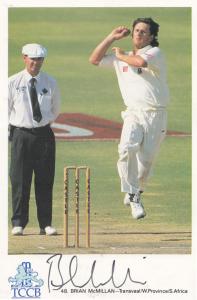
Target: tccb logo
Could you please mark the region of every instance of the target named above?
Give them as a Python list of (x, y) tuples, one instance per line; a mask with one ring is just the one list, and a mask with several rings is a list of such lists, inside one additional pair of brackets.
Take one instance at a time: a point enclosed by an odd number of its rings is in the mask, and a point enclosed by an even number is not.
[(17, 274), (13, 277), (9, 277), (8, 281), (11, 285), (12, 298), (40, 298), (41, 296), (41, 286), (43, 286), (44, 282), (43, 280), (38, 278), (38, 273), (34, 271), (33, 270), (30, 262), (23, 262), (16, 268)]

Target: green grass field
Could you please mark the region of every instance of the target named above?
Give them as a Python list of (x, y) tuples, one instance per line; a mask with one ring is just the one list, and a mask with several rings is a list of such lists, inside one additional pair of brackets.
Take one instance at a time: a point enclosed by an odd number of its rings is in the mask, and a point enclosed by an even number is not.
[[(162, 145), (153, 173), (143, 199), (148, 216), (144, 220), (136, 221), (131, 218), (129, 209), (123, 206), (123, 195), (120, 191), (120, 183), (116, 168), (118, 142), (114, 141), (97, 142), (93, 141), (85, 142), (57, 142), (56, 175), (54, 189), (53, 225), (58, 228), (59, 236), (49, 238), (37, 235), (39, 231), (35, 212), (34, 191), (32, 187), (30, 206), (30, 220), (23, 237), (15, 237), (9, 236), (9, 253), (70, 253), (74, 251), (80, 253), (190, 253), (191, 249), (191, 137), (167, 137)], [(102, 117), (111, 120), (120, 121), (120, 111), (124, 109), (115, 74), (112, 70), (102, 70), (90, 65), (88, 61), (89, 54), (99, 41), (115, 27), (121, 24), (129, 26), (134, 18), (142, 16), (151, 16), (161, 25), (159, 38), (160, 46), (165, 53), (168, 65), (168, 79), (171, 95), (171, 101), (169, 107), (168, 129), (191, 133), (191, 10), (187, 8), (9, 8), (9, 75), (16, 73), (23, 68), (23, 62), (21, 58), (21, 46), (26, 43), (37, 42), (47, 46), (49, 54), (44, 66), (43, 70), (57, 78), (61, 92), (62, 100), (61, 112), (80, 112)], [(78, 250), (72, 248), (62, 249), (63, 217), (63, 166), (71, 164), (85, 164), (91, 167), (91, 229), (92, 247), (87, 250), (83, 247)], [(116, 43), (126, 50), (131, 47), (129, 38)], [(9, 218), (11, 213), (11, 202), (9, 198)], [(70, 235), (71, 244), (74, 236)], [(81, 230), (83, 235), (84, 229), (82, 225)], [(72, 216), (70, 222), (73, 227)]]

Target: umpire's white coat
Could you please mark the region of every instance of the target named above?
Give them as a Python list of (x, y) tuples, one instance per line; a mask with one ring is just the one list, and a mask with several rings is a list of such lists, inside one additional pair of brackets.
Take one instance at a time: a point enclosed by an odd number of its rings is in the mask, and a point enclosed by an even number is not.
[(120, 143), (118, 148), (119, 154), (119, 159), (117, 164), (119, 173), (121, 180), (121, 192), (134, 193), (138, 191), (143, 191), (155, 157), (159, 149), (160, 144), (166, 134), (167, 118), (166, 107), (169, 100), (169, 93), (166, 81), (166, 65), (163, 55), (158, 47), (151, 47), (150, 45), (138, 50), (137, 55), (140, 55), (147, 63), (147, 68), (139, 68), (133, 67), (122, 61), (118, 60), (114, 54), (104, 56), (99, 66), (107, 66), (115, 68), (121, 93), (127, 109), (121, 114), (123, 119), (123, 125)]

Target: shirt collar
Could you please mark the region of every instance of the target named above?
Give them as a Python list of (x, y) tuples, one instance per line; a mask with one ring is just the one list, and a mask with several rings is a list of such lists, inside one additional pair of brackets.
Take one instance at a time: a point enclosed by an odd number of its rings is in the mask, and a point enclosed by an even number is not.
[[(148, 45), (143, 48), (137, 50), (135, 54), (136, 55), (142, 54), (146, 52), (148, 50), (152, 48), (152, 46), (150, 45)], [(133, 51), (130, 51), (129, 54), (133, 55)]]
[(152, 46), (150, 45), (149, 45), (145, 46), (145, 47), (138, 50), (137, 50), (136, 54), (142, 54), (146, 52), (148, 50), (152, 48)]
[[(32, 76), (26, 69), (24, 71), (26, 80), (29, 81), (31, 80)], [(38, 82), (40, 78), (40, 72), (35, 76), (34, 77)]]

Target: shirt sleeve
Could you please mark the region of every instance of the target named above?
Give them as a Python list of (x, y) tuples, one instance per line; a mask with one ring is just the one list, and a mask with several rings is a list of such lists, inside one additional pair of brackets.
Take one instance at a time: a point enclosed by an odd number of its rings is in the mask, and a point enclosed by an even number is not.
[(12, 92), (14, 92), (11, 90), (13, 90), (12, 86), (12, 82), (10, 78), (8, 80), (8, 121), (10, 118), (11, 112), (14, 104)]
[(113, 54), (108, 54), (106, 55), (102, 58), (102, 59), (99, 64), (100, 67), (112, 67), (114, 66), (114, 62), (116, 59), (115, 55)]
[(160, 67), (161, 57), (161, 52), (159, 48), (158, 47), (154, 47), (150, 49), (145, 52), (146, 53), (139, 54), (147, 63), (148, 64), (148, 68), (153, 70), (154, 71), (159, 71)]
[(60, 93), (57, 83), (55, 82), (54, 90), (52, 96), (52, 106), (51, 110), (53, 114), (54, 118), (53, 122), (54, 120), (55, 122), (55, 120), (58, 116), (60, 112)]

